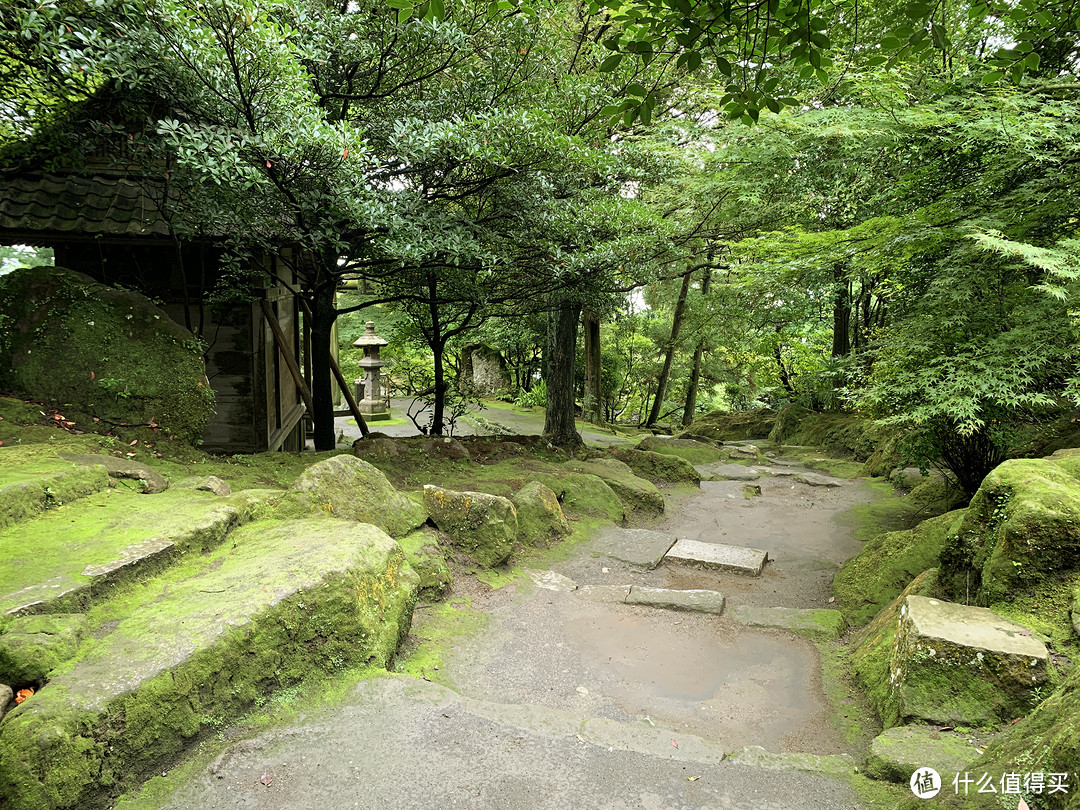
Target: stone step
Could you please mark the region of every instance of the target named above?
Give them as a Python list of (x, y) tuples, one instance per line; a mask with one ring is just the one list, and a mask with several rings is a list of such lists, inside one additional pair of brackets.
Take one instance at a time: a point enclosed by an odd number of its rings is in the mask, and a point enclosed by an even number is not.
[(761, 627), (787, 630), (809, 638), (831, 640), (839, 638), (847, 628), (847, 623), (840, 611), (829, 609), (800, 609), (780, 607), (765, 607), (742, 605), (729, 609), (729, 617), (749, 627)]
[(635, 586), (630, 588), (624, 602), (628, 604), (645, 605), (717, 614), (722, 614), (726, 598), (719, 592), (701, 589), (670, 589)]
[[(534, 704), (499, 703), (466, 697), (438, 684), (402, 676), (367, 677), (342, 699), (334, 714), (311, 717), (300, 724), (263, 730), (253, 737), (232, 744), (211, 762), (174, 771), (153, 786), (154, 806), (171, 808), (276, 807), (312, 807), (314, 795), (327, 807), (353, 806), (359, 784), (363, 795), (380, 797), (381, 806), (418, 807), (482, 806), (487, 807), (709, 807), (808, 810), (866, 807), (850, 783), (858, 763), (846, 755), (776, 754), (653, 724), (645, 718), (620, 721)], [(116, 810), (132, 810), (146, 805), (137, 798)]]
[(760, 478), (761, 473), (756, 469), (738, 464), (718, 462), (704, 465), (695, 465), (695, 469), (704, 481), (721, 481), (725, 480), (744, 481), (753, 481)]
[(711, 543), (679, 538), (663, 557), (665, 561), (733, 572), (756, 576), (760, 576), (769, 554), (763, 550)]
[(200, 733), (212, 730), (312, 672), (326, 672), (363, 664), (386, 665), (409, 628), (419, 580), (398, 546), (386, 533), (368, 524), (328, 518), (312, 518), (287, 521), (257, 521), (231, 532), (228, 541), (207, 555), (198, 573), (155, 578), (131, 601), (138, 606), (100, 638), (86, 643), (77, 658), (55, 670), (47, 684), (6, 716), (0, 730), (0, 792), (10, 810), (92, 809), (110, 805), (116, 794), (173, 759)]
[(8, 449), (0, 447), (0, 531), (14, 525), (31, 519), (48, 510), (106, 489), (109, 485), (109, 474), (104, 466), (86, 466), (58, 458), (40, 460), (8, 466)]
[[(906, 596), (900, 611), (890, 665), (888, 689), (899, 719), (912, 718), (931, 723), (985, 725), (1023, 715), (1032, 705), (1033, 691), (1045, 683), (1049, 675), (1049, 654), (1045, 645), (1026, 628), (999, 616), (988, 609), (956, 604), (922, 596)], [(947, 682), (948, 690), (940, 688)]]
[[(249, 519), (256, 505), (280, 494), (273, 490), (249, 490), (224, 498), (205, 491), (177, 489), (146, 496), (123, 490), (104, 490), (44, 513), (35, 520), (7, 527), (0, 534), (0, 614), (12, 616), (27, 613), (79, 612), (87, 608), (95, 595), (125, 576), (162, 567), (169, 559), (189, 551), (204, 551), (220, 543), (230, 529)], [(105, 467), (79, 467), (80, 471), (98, 471), (105, 477)]]
[(669, 534), (643, 529), (631, 529), (609, 526), (601, 530), (594, 541), (594, 547), (599, 553), (617, 560), (651, 569), (656, 568), (676, 542), (676, 538)]

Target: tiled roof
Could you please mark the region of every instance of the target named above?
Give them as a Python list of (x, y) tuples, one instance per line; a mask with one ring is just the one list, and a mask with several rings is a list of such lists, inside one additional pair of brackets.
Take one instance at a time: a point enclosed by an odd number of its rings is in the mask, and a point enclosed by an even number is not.
[(167, 187), (161, 181), (146, 179), (137, 181), (127, 176), (103, 173), (90, 175), (68, 174), (25, 174), (0, 176), (0, 237), (5, 231), (54, 236), (112, 236), (168, 238), (171, 232), (159, 208)]

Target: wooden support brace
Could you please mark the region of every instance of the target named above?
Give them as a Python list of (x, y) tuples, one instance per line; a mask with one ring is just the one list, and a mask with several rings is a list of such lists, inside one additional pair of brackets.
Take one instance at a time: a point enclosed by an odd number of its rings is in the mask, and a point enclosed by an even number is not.
[(312, 396), (303, 378), (294, 356), (288, 344), (269, 302), (264, 299), (260, 301), (262, 311), (270, 327), (276, 342), (283, 356), (309, 414), (314, 414)]

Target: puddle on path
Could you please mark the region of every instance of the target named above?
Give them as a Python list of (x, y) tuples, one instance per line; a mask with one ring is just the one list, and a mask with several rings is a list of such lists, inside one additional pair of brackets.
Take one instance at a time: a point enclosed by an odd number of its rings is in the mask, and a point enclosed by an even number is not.
[(813, 674), (819, 670), (816, 652), (810, 644), (784, 635), (720, 627), (718, 622), (681, 622), (678, 614), (612, 612), (566, 624), (563, 630), (568, 641), (577, 649), (597, 688), (630, 715), (649, 715), (657, 724), (682, 729), (706, 738), (722, 740), (728, 746), (761, 745), (771, 750), (806, 751), (831, 754), (842, 749), (829, 737), (827, 717), (819, 683)]

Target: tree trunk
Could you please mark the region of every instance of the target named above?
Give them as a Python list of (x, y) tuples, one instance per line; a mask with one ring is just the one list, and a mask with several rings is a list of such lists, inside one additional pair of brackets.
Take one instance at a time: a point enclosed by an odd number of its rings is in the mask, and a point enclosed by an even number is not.
[[(700, 372), (705, 343), (704, 336), (697, 343), (692, 363), (692, 370), (687, 392), (682, 420), (682, 426), (686, 427), (691, 424), (696, 410), (697, 393), (700, 382)], [(701, 292), (704, 299), (708, 296), (711, 284), (711, 268), (705, 267), (703, 273)]]
[(653, 427), (659, 419), (667, 387), (676, 346), (681, 329), (684, 312), (690, 284), (691, 273), (689, 269), (683, 275), (682, 283), (674, 311), (672, 328), (662, 369), (657, 382), (656, 394), (651, 411), (646, 421), (646, 427)]
[(443, 420), (445, 408), (445, 397), (447, 385), (445, 379), (444, 360), (443, 356), (446, 339), (443, 333), (440, 317), (437, 294), (437, 276), (433, 273), (428, 274), (429, 309), (431, 324), (428, 342), (434, 357), (434, 392), (433, 411), (430, 435), (443, 436)]
[(582, 445), (583, 441), (575, 426), (574, 381), (574, 366), (578, 325), (581, 305), (575, 302), (563, 301), (550, 311), (548, 317), (548, 337), (545, 361), (545, 378), (547, 393), (544, 433), (554, 445), (571, 450)]
[(783, 387), (786, 393), (790, 397), (794, 397), (795, 393), (791, 381), (789, 372), (783, 361), (782, 352), (782, 347), (780, 337), (782, 330), (779, 326), (775, 328), (777, 336), (777, 341), (774, 348), (774, 356), (778, 369), (779, 376)]
[(332, 348), (332, 337), (336, 311), (334, 304), (334, 287), (330, 284), (323, 284), (313, 291), (311, 327), (311, 358), (312, 380), (311, 390), (314, 412), (311, 416), (313, 421), (315, 451), (335, 450), (336, 440), (334, 420), (333, 381), (330, 363)]
[(604, 420), (603, 415), (602, 390), (601, 380), (602, 368), (602, 360), (600, 346), (600, 322), (596, 316), (588, 312), (583, 315), (585, 354), (585, 377), (584, 420), (602, 425)]
[(833, 275), (835, 286), (833, 305), (833, 329), (832, 356), (846, 356), (851, 352), (850, 335), (850, 324), (852, 308), (851, 299), (851, 283), (846, 279), (843, 264), (838, 262), (833, 267)]

